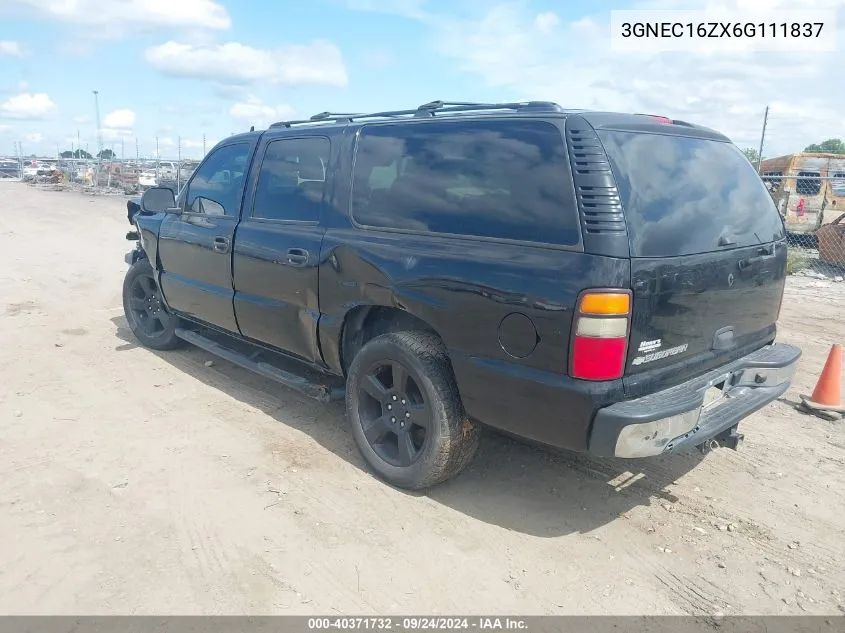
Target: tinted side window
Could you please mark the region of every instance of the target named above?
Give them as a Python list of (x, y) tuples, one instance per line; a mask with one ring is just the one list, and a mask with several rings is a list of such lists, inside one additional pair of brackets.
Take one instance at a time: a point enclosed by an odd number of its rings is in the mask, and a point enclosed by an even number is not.
[(186, 199), (186, 211), (211, 215), (237, 215), (243, 183), (243, 179), (250, 148), (249, 143), (240, 143), (221, 147), (214, 151), (195, 173), (189, 184)]
[(273, 141), (268, 144), (260, 170), (253, 205), (252, 218), (301, 221), (318, 221), (323, 200), (330, 147), (329, 139), (318, 137), (311, 138), (283, 139)]
[(352, 215), (358, 223), (367, 226), (572, 245), (579, 240), (578, 221), (566, 170), (567, 153), (560, 131), (550, 123), (530, 120), (474, 121), (366, 125), (360, 131), (353, 176)]

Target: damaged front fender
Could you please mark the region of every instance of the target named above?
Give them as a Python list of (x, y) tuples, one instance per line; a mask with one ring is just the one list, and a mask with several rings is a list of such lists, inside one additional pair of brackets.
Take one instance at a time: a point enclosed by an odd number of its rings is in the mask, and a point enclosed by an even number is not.
[(125, 262), (130, 266), (134, 265), (138, 261), (146, 258), (146, 254), (139, 245), (135, 249), (127, 253), (124, 258)]
[(135, 230), (126, 233), (126, 240), (134, 240), (138, 243), (136, 249), (125, 256), (125, 261), (131, 265), (142, 258), (148, 258), (155, 270), (157, 266), (157, 251), (159, 231), (160, 226), (166, 214), (160, 213), (150, 213), (142, 210), (140, 198), (134, 198), (127, 201), (127, 218)]

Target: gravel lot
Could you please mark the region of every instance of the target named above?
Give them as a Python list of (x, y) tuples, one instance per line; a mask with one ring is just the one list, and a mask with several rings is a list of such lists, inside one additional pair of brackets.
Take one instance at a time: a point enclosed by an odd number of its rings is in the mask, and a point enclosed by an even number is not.
[(838, 614), (845, 611), (845, 426), (802, 415), (792, 409), (799, 393), (810, 393), (831, 344), (845, 339), (845, 284), (791, 278), (781, 317), (781, 339), (804, 349), (795, 386), (783, 399), (744, 422), (745, 448), (645, 462), (606, 461), (544, 451), (488, 432), (471, 467), (460, 477), (422, 496), (395, 491), (368, 474), (347, 429), (341, 405), (323, 406), (242, 370), (194, 349), (159, 354), (136, 346), (123, 318), (120, 294), (128, 241), (124, 199), (39, 190), (19, 183), (0, 183), (0, 566), (0, 612), (18, 614), (265, 613), (666, 614)]

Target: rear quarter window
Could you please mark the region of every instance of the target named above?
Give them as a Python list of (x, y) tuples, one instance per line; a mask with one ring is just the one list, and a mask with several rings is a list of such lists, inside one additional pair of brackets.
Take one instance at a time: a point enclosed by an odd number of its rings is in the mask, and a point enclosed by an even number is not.
[(370, 227), (570, 245), (579, 243), (578, 218), (568, 174), (566, 148), (560, 130), (549, 122), (529, 120), (473, 121), (365, 125), (360, 132), (356, 150), (351, 207), (352, 218), (359, 224)]
[(632, 257), (666, 257), (708, 252), (765, 243), (781, 239), (784, 234), (783, 224), (772, 199), (759, 175), (737, 147), (730, 143), (688, 137), (603, 130), (598, 133), (607, 153), (618, 187), (628, 228)]

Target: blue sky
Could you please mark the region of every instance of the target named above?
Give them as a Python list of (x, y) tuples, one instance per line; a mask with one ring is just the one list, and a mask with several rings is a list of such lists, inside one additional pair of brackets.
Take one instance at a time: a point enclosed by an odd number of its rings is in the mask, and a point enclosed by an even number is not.
[(152, 156), (157, 136), (162, 156), (176, 156), (179, 137), (183, 156), (199, 157), (204, 134), (208, 148), (228, 134), (286, 118), (326, 111), (361, 111), (411, 107), (435, 99), (494, 101), (522, 99), (554, 100), (566, 106), (664, 114), (716, 127), (742, 146), (758, 144), (763, 110), (772, 106), (766, 155), (790, 152), (832, 136), (845, 137), (845, 83), (841, 82), (842, 53), (788, 55), (768, 53), (700, 55), (671, 53), (634, 55), (613, 53), (609, 47), (610, 10), (642, 7), (673, 8), (841, 8), (845, 0), (670, 0), (634, 4), (615, 0), (307, 0), (0, 0), (0, 154), (12, 154), (15, 141), (22, 143), (25, 153), (54, 154), (79, 139), (92, 150), (97, 144), (93, 90), (98, 89), (103, 145), (134, 157), (137, 143), (141, 155)]

